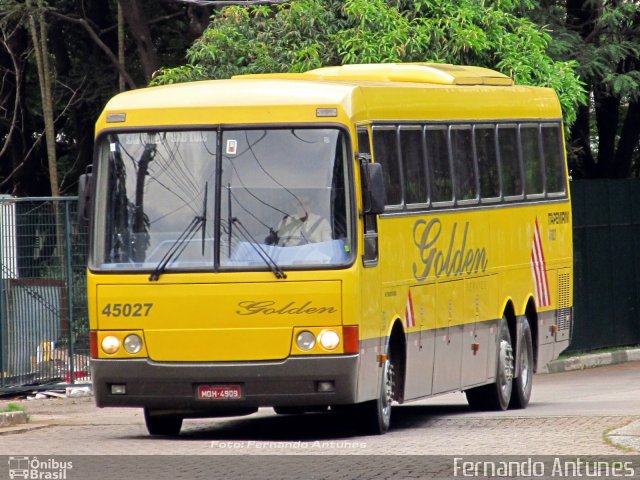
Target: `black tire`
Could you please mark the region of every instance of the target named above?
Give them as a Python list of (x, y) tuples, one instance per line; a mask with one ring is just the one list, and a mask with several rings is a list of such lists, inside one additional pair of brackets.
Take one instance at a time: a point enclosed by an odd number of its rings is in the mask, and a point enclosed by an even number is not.
[(507, 322), (504, 316), (500, 323), (497, 342), (496, 381), (490, 384), (470, 389), (465, 392), (469, 404), (473, 409), (480, 410), (506, 410), (509, 406), (511, 399), (513, 387), (513, 378), (514, 364), (512, 342)]
[(178, 416), (164, 415), (154, 415), (153, 411), (146, 408), (145, 407), (144, 412), (145, 423), (149, 434), (156, 436), (177, 436), (179, 433), (183, 422), (183, 418)]
[(394, 365), (388, 357), (383, 367), (379, 391), (379, 397), (375, 400), (363, 403), (359, 406), (359, 421), (362, 429), (365, 433), (378, 435), (386, 433), (389, 429), (391, 420), (391, 406), (393, 397), (394, 385)]
[(533, 383), (533, 350), (532, 335), (530, 325), (525, 316), (522, 324), (521, 335), (518, 351), (516, 353), (516, 364), (519, 368), (519, 375), (513, 381), (513, 390), (509, 407), (519, 409), (527, 408), (531, 395)]

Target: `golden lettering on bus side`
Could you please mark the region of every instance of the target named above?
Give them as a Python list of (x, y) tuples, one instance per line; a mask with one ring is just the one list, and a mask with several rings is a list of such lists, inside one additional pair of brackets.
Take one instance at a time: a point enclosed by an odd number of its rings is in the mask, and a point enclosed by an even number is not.
[(301, 305), (293, 301), (281, 306), (277, 306), (275, 301), (244, 301), (238, 303), (239, 310), (236, 313), (243, 316), (260, 314), (267, 315), (289, 315), (312, 314), (337, 313), (337, 308), (324, 306), (321, 307), (313, 306), (311, 301), (307, 301)]
[(438, 278), (442, 276), (456, 276), (481, 272), (485, 272), (488, 264), (486, 248), (467, 248), (467, 237), (470, 223), (465, 223), (462, 240), (456, 249), (456, 236), (458, 228), (458, 224), (454, 222), (447, 249), (438, 248), (437, 243), (442, 232), (442, 223), (437, 217), (428, 222), (422, 219), (415, 222), (413, 231), (415, 244), (419, 251), (420, 264), (414, 262), (413, 267), (414, 278), (418, 281), (424, 281), (429, 275), (434, 275)]

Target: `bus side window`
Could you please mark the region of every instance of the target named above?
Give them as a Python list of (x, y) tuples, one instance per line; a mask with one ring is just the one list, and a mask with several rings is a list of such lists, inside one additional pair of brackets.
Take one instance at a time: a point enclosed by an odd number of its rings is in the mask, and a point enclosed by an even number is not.
[(427, 179), (424, 151), (423, 133), (421, 127), (400, 127), (400, 146), (404, 177), (404, 196), (406, 204), (425, 204), (428, 202)]
[(474, 137), (479, 176), (480, 192), (480, 196), (483, 200), (498, 199), (500, 195), (500, 180), (498, 168), (495, 126), (476, 126), (474, 130)]
[(470, 126), (452, 126), (450, 131), (451, 139), (451, 149), (454, 169), (455, 189), (456, 200), (463, 201), (474, 200), (478, 198), (477, 191), (476, 173), (473, 153), (472, 132)]
[(520, 127), (520, 135), (525, 181), (525, 192), (527, 195), (544, 194), (543, 168), (539, 136), (539, 125), (523, 124)]
[(447, 128), (437, 127), (435, 128), (427, 128), (425, 132), (426, 138), (427, 159), (429, 167), (430, 179), (431, 203), (443, 202), (451, 202), (453, 199), (453, 190), (447, 142)]
[(518, 142), (517, 129), (516, 125), (498, 125), (498, 135), (499, 149), (502, 179), (502, 193), (504, 197), (515, 196), (521, 196), (523, 192), (522, 178), (518, 153)]
[(387, 201), (387, 205), (401, 205), (402, 201), (401, 178), (398, 151), (397, 133), (395, 127), (377, 127), (373, 126), (373, 156), (374, 162), (382, 165), (385, 183), (385, 189)]
[(562, 194), (566, 193), (565, 179), (565, 169), (564, 154), (562, 144), (562, 136), (559, 124), (543, 124), (541, 129), (542, 133), (542, 142), (545, 165), (546, 193)]

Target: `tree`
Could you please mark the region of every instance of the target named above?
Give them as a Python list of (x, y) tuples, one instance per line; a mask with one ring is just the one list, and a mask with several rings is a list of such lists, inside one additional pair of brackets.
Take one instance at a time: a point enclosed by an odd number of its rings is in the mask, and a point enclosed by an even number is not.
[(49, 55), (47, 39), (47, 28), (44, 16), (44, 7), (43, 0), (38, 0), (37, 10), (33, 8), (31, 0), (26, 0), (29, 28), (35, 53), (43, 116), (45, 130), (50, 187), (51, 195), (55, 197), (59, 196), (58, 174), (55, 143), (55, 132), (51, 82), (51, 73), (49, 63)]
[[(229, 7), (215, 13), (207, 30), (187, 51), (187, 65), (165, 70), (152, 83), (159, 84), (209, 78), (222, 78), (241, 73), (301, 71), (322, 66), (349, 63), (427, 61), (473, 64), (497, 69), (513, 77), (517, 83), (553, 87), (558, 92), (567, 124), (574, 122), (578, 106), (586, 100), (581, 83), (575, 73), (576, 61), (555, 61), (548, 53), (552, 37), (522, 14), (521, 3), (502, 0), (479, 2), (475, 0), (393, 0), (351, 0), (341, 1), (297, 0), (289, 4), (273, 6)], [(527, 9), (535, 5), (531, 2), (524, 2)]]
[[(213, 8), (168, 1), (140, 0), (121, 2), (127, 10), (124, 48), (119, 53), (117, 12), (118, 0), (31, 0), (0, 0), (0, 192), (23, 196), (44, 196), (56, 192), (54, 185), (58, 186), (61, 194), (74, 194), (78, 176), (93, 159), (93, 125), (107, 100), (120, 90), (119, 77), (123, 78), (126, 89), (146, 86), (158, 64), (179, 65), (185, 50), (202, 32), (205, 26), (203, 22)], [(35, 30), (31, 28), (29, 13), (34, 15)], [(50, 167), (56, 167), (59, 177), (56, 181)], [(137, 17), (127, 13), (136, 8)], [(49, 81), (48, 87), (41, 91), (40, 82), (44, 86)], [(48, 63), (49, 74), (43, 73)], [(36, 52), (42, 61), (36, 61)], [(43, 68), (39, 74), (38, 64)], [(150, 54), (155, 52), (155, 60)]]
[(639, 150), (640, 130), (640, 6), (637, 2), (621, 0), (608, 2), (597, 0), (567, 0), (562, 2), (548, 1), (542, 3), (533, 18), (539, 23), (548, 24), (554, 38), (552, 54), (558, 58), (574, 60), (577, 65), (577, 72), (584, 83), (590, 103), (580, 106), (568, 139), (569, 161), (574, 178), (624, 178), (631, 175), (640, 176), (640, 154)]

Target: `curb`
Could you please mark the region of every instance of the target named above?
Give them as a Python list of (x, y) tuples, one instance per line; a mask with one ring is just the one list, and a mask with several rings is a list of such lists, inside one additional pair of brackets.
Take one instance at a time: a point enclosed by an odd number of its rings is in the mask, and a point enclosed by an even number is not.
[(28, 422), (27, 414), (23, 411), (18, 411), (14, 412), (6, 412), (0, 413), (0, 428), (12, 427), (17, 425), (24, 424)]
[(629, 362), (640, 361), (640, 348), (633, 348), (619, 351), (594, 354), (588, 354), (551, 361), (541, 373), (559, 373), (568, 371), (572, 371), (603, 366)]

